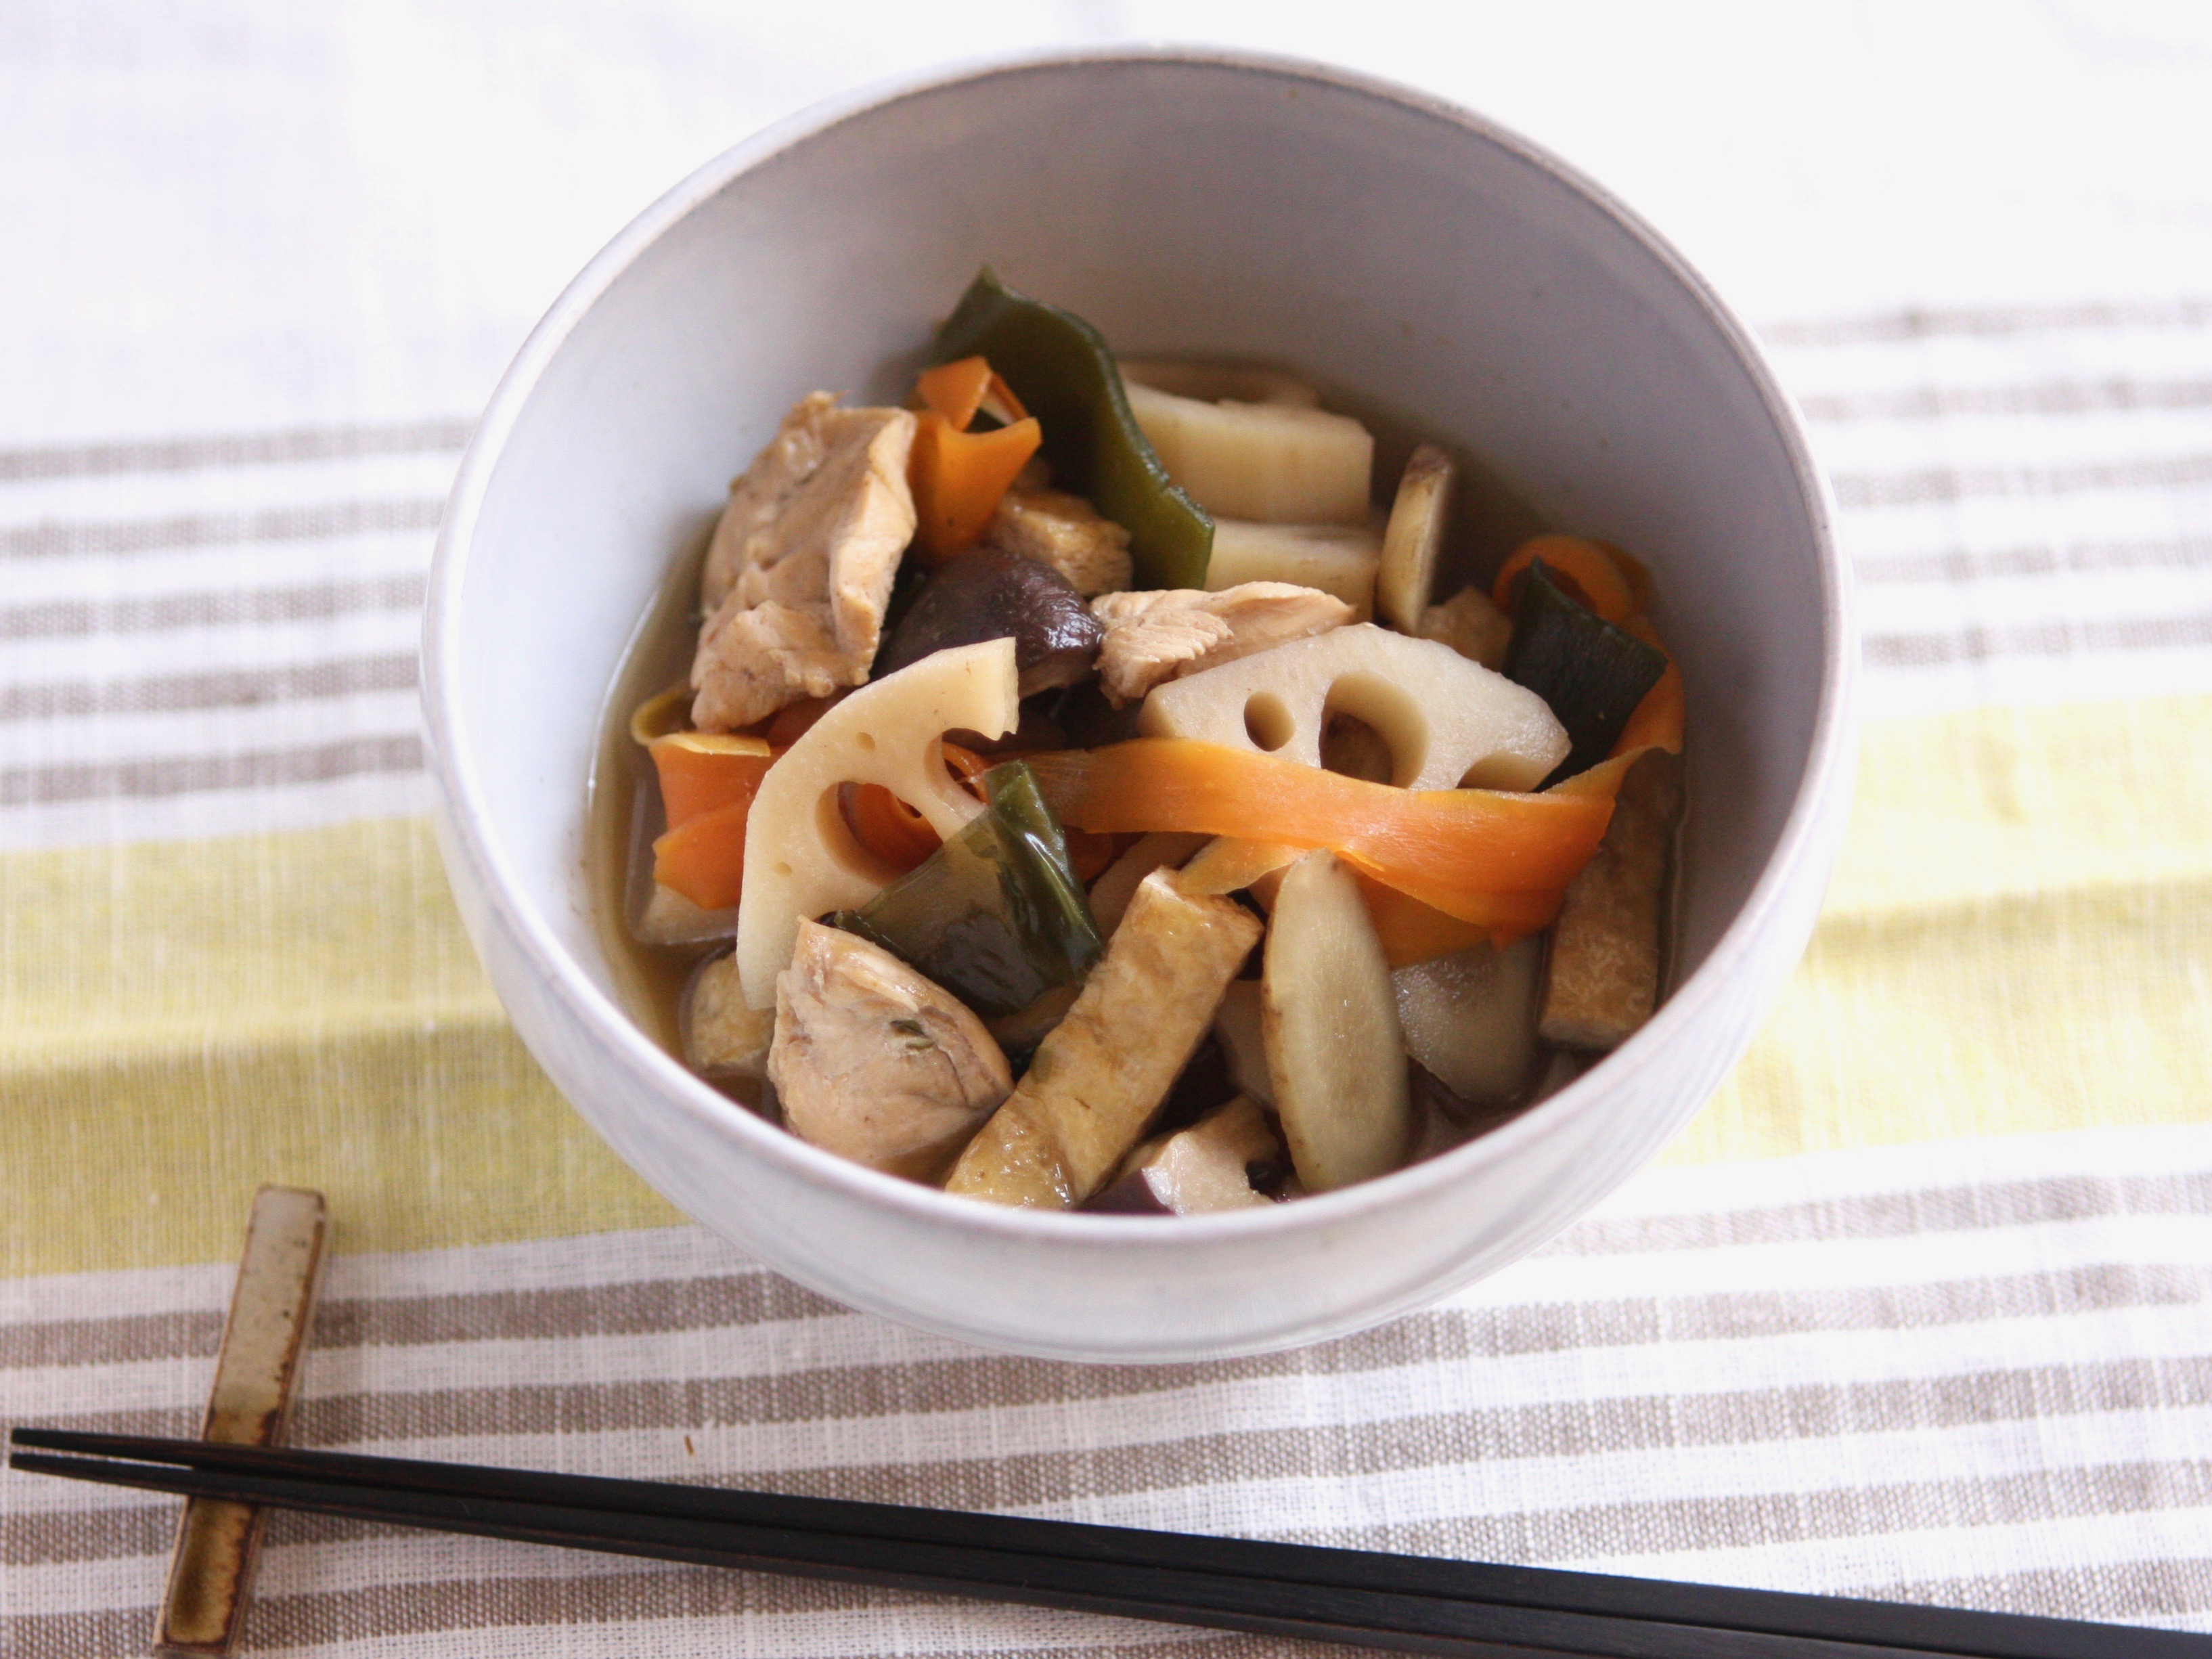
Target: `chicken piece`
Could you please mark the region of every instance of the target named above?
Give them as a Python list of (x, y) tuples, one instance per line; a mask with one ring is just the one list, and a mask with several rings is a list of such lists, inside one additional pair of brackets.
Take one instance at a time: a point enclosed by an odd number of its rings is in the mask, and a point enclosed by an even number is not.
[(1043, 563), (1059, 573), (1085, 599), (1127, 589), (1133, 578), (1128, 530), (1098, 514), (1085, 498), (1049, 488), (1042, 469), (1032, 461), (1002, 498), (984, 535), (987, 545)]
[(977, 1017), (953, 996), (876, 945), (809, 920), (802, 922), (791, 964), (777, 978), (775, 1034), (767, 1064), (789, 1129), (816, 1146), (880, 1170), (924, 1181), (935, 1179), (1013, 1087), (1006, 1057)]
[(1231, 898), (1183, 895), (1164, 870), (1140, 882), (1128, 910), (1066, 1017), (1042, 1041), (1018, 1089), (962, 1153), (945, 1186), (950, 1193), (1015, 1206), (1065, 1208), (1082, 1203), (1108, 1181), (1138, 1140), (1209, 1030), (1223, 994), (1263, 931), (1260, 921)]
[(1446, 644), (1462, 656), (1495, 672), (1501, 667), (1512, 631), (1512, 620), (1481, 590), (1470, 585), (1446, 602), (1427, 606), (1422, 612), (1415, 632), (1419, 637)]
[(838, 409), (832, 395), (817, 392), (800, 401), (745, 474), (735, 481), (702, 572), (702, 602), (707, 615), (692, 668), (693, 721), (702, 731), (727, 731), (752, 725), (803, 697), (821, 697), (866, 681), (897, 567), (917, 520), (906, 469), (916, 421), (909, 411), (887, 408)]
[(1194, 590), (1152, 590), (1106, 595), (1092, 601), (1092, 611), (1108, 627), (1097, 659), (1106, 697), (1116, 708), (1139, 700), (1158, 684), (1346, 624), (1354, 617), (1353, 606), (1320, 590), (1274, 581), (1253, 581), (1214, 592)]

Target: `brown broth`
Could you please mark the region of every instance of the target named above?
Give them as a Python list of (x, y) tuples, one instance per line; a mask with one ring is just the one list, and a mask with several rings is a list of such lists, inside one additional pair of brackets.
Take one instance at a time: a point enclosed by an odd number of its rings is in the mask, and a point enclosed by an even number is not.
[(585, 864), (595, 927), (623, 1001), (637, 1023), (679, 1062), (683, 1058), (678, 1016), (684, 988), (700, 959), (715, 946), (673, 947), (647, 945), (635, 938), (630, 925), (637, 864), (662, 824), (659, 789), (651, 760), (629, 735), (630, 714), (646, 700), (687, 677), (698, 630), (697, 576), (711, 533), (711, 523), (672, 565), (655, 600), (632, 636), (603, 710), (599, 743), (589, 787)]

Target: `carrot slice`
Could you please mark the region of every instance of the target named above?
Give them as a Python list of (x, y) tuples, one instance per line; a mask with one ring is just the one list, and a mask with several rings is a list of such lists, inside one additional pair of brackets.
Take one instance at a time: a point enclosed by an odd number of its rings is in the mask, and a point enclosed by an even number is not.
[(988, 412), (1006, 425), (1027, 418), (1028, 412), (1004, 379), (993, 371), (986, 357), (975, 355), (924, 371), (917, 380), (917, 397), (923, 406), (941, 414), (956, 431), (967, 432), (978, 411)]
[(750, 799), (771, 760), (769, 744), (756, 737), (686, 732), (665, 734), (647, 745), (657, 771), (668, 827), (672, 830), (702, 814)]
[[(941, 840), (919, 811), (880, 785), (846, 783), (840, 787), (839, 805), (846, 823), (861, 846), (875, 857), (904, 872), (918, 866), (941, 846)], [(980, 779), (995, 763), (960, 745), (945, 742), (941, 746), (947, 772), (978, 799), (987, 799)], [(1069, 836), (1071, 856), (1076, 855), (1076, 836)], [(1102, 838), (1083, 837), (1087, 842)]]
[(978, 799), (988, 799), (980, 780), (995, 763), (963, 746), (948, 742), (940, 744), (944, 760), (950, 774)]
[(738, 903), (741, 895), (746, 826), (752, 799), (749, 792), (744, 799), (696, 815), (654, 841), (654, 879), (708, 910), (723, 909)]
[(737, 904), (743, 875), (745, 824), (754, 796), (773, 758), (769, 745), (757, 737), (679, 732), (656, 739), (648, 748), (658, 771), (669, 829), (654, 843), (654, 879), (709, 910)]
[(846, 783), (840, 787), (840, 808), (848, 826), (861, 847), (877, 859), (903, 873), (919, 866), (942, 846), (940, 839), (922, 814), (880, 785)]
[[(1667, 666), (1662, 677), (1632, 711), (1613, 751), (1615, 757), (1655, 745), (1678, 754), (1681, 751), (1686, 715), (1686, 691), (1679, 667), (1669, 653)], [(1628, 617), (1620, 624), (1635, 637), (1663, 652), (1664, 645), (1647, 618), (1640, 614)]]
[(925, 562), (933, 566), (972, 547), (981, 538), (1005, 492), (1041, 444), (1041, 428), (1032, 416), (987, 433), (961, 432), (937, 409), (921, 413), (909, 460), (909, 476), (917, 515), (916, 544)]
[(1111, 835), (1097, 835), (1063, 826), (1063, 835), (1068, 851), (1071, 870), (1078, 881), (1087, 886), (1116, 860), (1121, 849), (1119, 841)]
[(981, 404), (992, 376), (991, 366), (984, 356), (975, 356), (939, 365), (921, 373), (915, 392), (923, 407), (940, 414), (957, 431), (965, 432)]
[(1333, 849), (1357, 869), (1460, 921), (1509, 938), (1548, 926), (1567, 884), (1593, 854), (1611, 817), (1620, 763), (1610, 761), (1552, 791), (1535, 795), (1472, 789), (1416, 792), (1357, 780), (1279, 757), (1190, 739), (1139, 738), (1100, 749), (1035, 756), (1030, 761), (1051, 805), (1065, 822), (1091, 832), (1182, 830)]
[(1364, 873), (1357, 878), (1389, 964), (1393, 969), (1414, 965), (1492, 939), (1492, 929), (1460, 920)]
[(1513, 612), (1518, 577), (1540, 557), (1577, 599), (1606, 621), (1620, 623), (1637, 609), (1632, 580), (1602, 544), (1584, 538), (1546, 533), (1526, 541), (1504, 561), (1493, 583), (1492, 599), (1510, 615)]

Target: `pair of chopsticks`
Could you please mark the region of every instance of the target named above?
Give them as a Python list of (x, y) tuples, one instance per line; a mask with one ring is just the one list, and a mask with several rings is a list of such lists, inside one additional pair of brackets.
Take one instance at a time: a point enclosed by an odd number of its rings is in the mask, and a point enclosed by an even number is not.
[(2008, 1659), (2209, 1659), (2212, 1637), (2135, 1628), (924, 1509), (312, 1451), (26, 1428), (11, 1433), (12, 1467), (67, 1478), (512, 1540), (1442, 1656), (1607, 1656), (1610, 1659), (1877, 1659), (1936, 1655)]

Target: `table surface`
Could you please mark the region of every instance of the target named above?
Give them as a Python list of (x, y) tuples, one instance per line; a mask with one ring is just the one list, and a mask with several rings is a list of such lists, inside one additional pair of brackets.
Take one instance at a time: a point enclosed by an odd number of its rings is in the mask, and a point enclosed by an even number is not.
[[(12, 0), (0, 33), (0, 1419), (188, 1432), (204, 1400), (247, 1196), (264, 1179), (325, 1189), (339, 1242), (295, 1433), (302, 1443), (2212, 1628), (2212, 110), (2208, 13), (2148, 4), (1546, 9), (1031, 3), (755, 18), (698, 0), (294, 5)], [(412, 653), (431, 531), (471, 416), (534, 316), (594, 247), (674, 177), (764, 122), (866, 79), (988, 49), (1177, 35), (1346, 61), (1461, 98), (1563, 151), (1656, 219), (1756, 324), (1810, 421), (1862, 585), (1869, 722), (1850, 838), (1812, 951), (1749, 1058), (1662, 1161), (1547, 1250), (1433, 1310), (1352, 1340), (1232, 1364), (1091, 1369), (989, 1356), (845, 1311), (765, 1273), (643, 1189), (555, 1096), (509, 1031), (454, 919), (425, 823)], [(257, 1652), (432, 1655), (1283, 1652), (1285, 1644), (277, 1517), (248, 1635)], [(0, 1476), (0, 1646), (31, 1659), (143, 1651), (173, 1512), (166, 1504)]]

